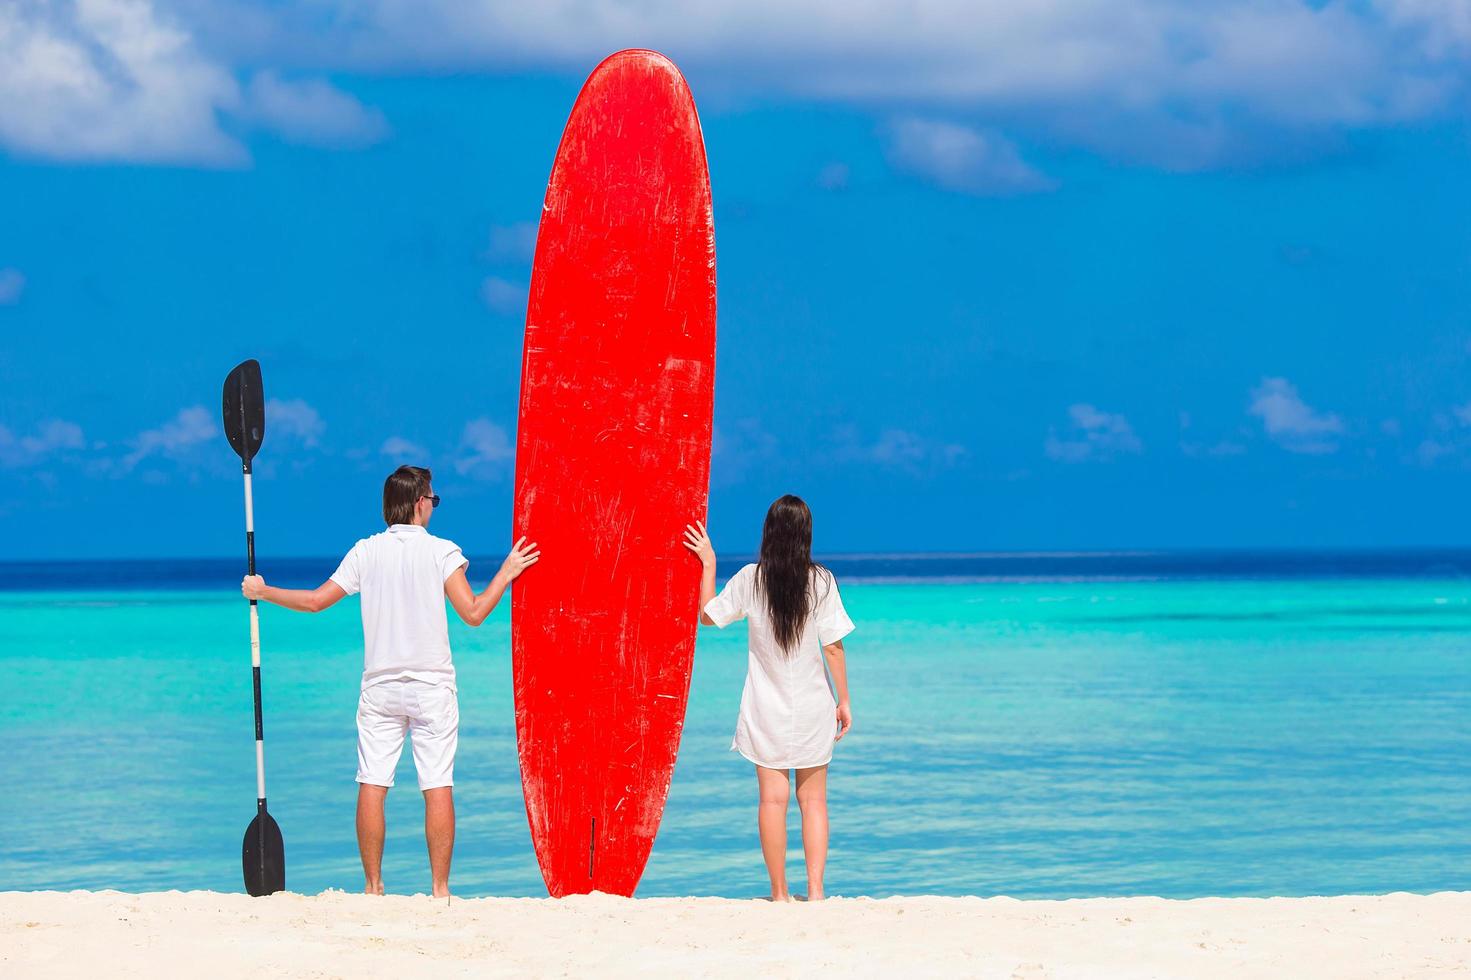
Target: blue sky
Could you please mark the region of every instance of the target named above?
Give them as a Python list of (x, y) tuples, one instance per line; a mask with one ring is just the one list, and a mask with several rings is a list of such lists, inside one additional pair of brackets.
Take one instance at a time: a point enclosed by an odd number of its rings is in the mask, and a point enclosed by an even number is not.
[(445, 502), (434, 527), (478, 554), (500, 549), (508, 532), (522, 318), (536, 215), (561, 127), (585, 73), (608, 51), (637, 43), (662, 48), (684, 67), (702, 112), (715, 196), (720, 296), (711, 528), (723, 551), (753, 550), (768, 501), (791, 490), (814, 504), (819, 551), (1235, 546), (1409, 546), (1471, 543), (1460, 505), (1471, 488), (1471, 129), (1471, 17), (1460, 6), (1412, 0), (1346, 3), (1137, 1), (902, 5), (711, 3), (692, 13), (675, 4), (271, 3), (23, 0), (0, 11), (0, 517), (8, 522), (1, 558), (233, 555), (240, 545), (239, 466), (219, 432), (219, 382), (241, 357), (260, 357), (272, 402), (257, 488), (262, 554), (335, 554), (377, 526), (381, 478), (402, 460), (433, 465)]

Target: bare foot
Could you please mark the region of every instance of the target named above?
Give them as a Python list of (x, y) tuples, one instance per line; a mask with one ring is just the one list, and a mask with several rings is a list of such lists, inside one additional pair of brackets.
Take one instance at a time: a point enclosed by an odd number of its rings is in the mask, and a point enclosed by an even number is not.
[(384, 886), (381, 880), (374, 882), (368, 882), (365, 886), (364, 893), (370, 895), (384, 896), (385, 892)]
[(825, 901), (825, 894), (819, 890), (809, 890), (809, 891), (804, 900), (808, 902), (821, 901)]

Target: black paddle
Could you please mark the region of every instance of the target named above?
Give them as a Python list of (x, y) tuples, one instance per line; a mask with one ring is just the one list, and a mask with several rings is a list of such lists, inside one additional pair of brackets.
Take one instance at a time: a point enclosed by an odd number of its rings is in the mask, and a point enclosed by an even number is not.
[[(246, 891), (252, 896), (267, 895), (284, 890), (284, 844), (280, 828), (267, 811), (264, 764), (258, 611), (256, 600), (250, 600), (250, 635), (253, 678), (257, 783), (257, 814), (248, 827), (243, 840), (242, 861)], [(252, 359), (239, 364), (228, 376), (223, 388), (223, 416), (225, 433), (231, 445), (240, 457), (243, 464), (248, 575), (255, 575), (252, 481), (252, 459), (260, 447), (264, 432), (264, 402), (260, 366)]]

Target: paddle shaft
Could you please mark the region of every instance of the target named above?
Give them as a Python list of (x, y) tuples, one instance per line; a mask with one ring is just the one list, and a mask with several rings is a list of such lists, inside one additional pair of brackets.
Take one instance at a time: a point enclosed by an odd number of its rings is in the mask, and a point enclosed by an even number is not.
[[(264, 814), (266, 807), (263, 737), (262, 695), (261, 689), (259, 624), (257, 600), (251, 599), (249, 603), (251, 659), (252, 660), (258, 811)], [(244, 462), (243, 467), (248, 575), (256, 575), (253, 509), (252, 476), (250, 462)], [(264, 844), (262, 836), (262, 853), (264, 853)]]

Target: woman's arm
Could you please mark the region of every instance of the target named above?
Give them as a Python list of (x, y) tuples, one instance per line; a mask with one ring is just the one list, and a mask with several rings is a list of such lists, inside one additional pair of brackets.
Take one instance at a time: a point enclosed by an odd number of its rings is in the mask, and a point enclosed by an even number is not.
[(842, 641), (839, 640), (822, 648), (835, 687), (837, 698), (836, 717), (841, 729), (835, 738), (839, 740), (851, 730), (853, 724), (846, 673), (845, 653)]
[(699, 557), (702, 563), (702, 572), (699, 603), (699, 620), (704, 625), (717, 625), (705, 612), (705, 606), (716, 596), (716, 557), (714, 549), (703, 524), (697, 521), (695, 525), (687, 525), (683, 544)]
[(539, 559), (539, 552), (535, 543), (527, 544), (524, 535), (514, 545), (501, 567), (485, 590), (476, 596), (469, 584), (463, 564), (445, 581), (445, 594), (462, 620), (472, 627), (481, 625), (496, 606), (513, 580)]
[(313, 590), (293, 590), (268, 586), (261, 575), (245, 576), (242, 582), (241, 591), (245, 598), (266, 601), (294, 611), (318, 613), (346, 597), (345, 591), (333, 581), (329, 580)]

